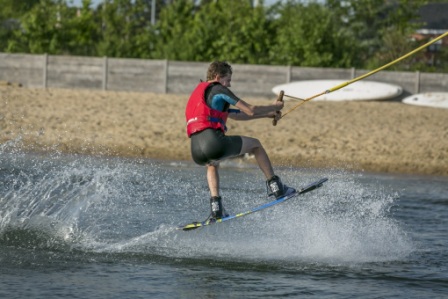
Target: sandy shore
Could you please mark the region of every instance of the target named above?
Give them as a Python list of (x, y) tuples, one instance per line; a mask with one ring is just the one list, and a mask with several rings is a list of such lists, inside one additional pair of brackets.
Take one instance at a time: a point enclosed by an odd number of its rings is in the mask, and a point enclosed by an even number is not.
[[(411, 106), (396, 102), (325, 102), (311, 101), (285, 116), (275, 128), (267, 118), (248, 122), (229, 121), (229, 134), (241, 134), (256, 137), (262, 141), (275, 166), (292, 165), (302, 167), (341, 167), (366, 171), (439, 175), (448, 175), (448, 110)], [(162, 95), (158, 94), (84, 90), (30, 89), (11, 86), (0, 86), (1, 107), (0, 116), (1, 144), (9, 141), (13, 146), (36, 151), (57, 151), (181, 160), (190, 160), (189, 139), (185, 135), (184, 110), (188, 95)], [(251, 104), (268, 104), (270, 100), (245, 98)], [(296, 102), (288, 102), (284, 111), (294, 106)]]

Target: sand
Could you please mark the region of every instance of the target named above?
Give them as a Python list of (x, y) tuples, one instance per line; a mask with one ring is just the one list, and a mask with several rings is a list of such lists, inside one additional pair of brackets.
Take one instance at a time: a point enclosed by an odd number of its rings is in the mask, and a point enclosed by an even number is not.
[[(228, 134), (242, 134), (260, 139), (273, 162), (274, 167), (287, 166), (329, 168), (343, 168), (373, 172), (437, 175), (448, 176), (448, 110), (407, 105), (399, 102), (372, 101), (368, 102), (328, 102), (310, 101), (287, 115), (274, 127), (269, 119), (240, 122), (230, 120)], [(191, 161), (189, 140), (185, 132), (184, 108), (189, 95), (141, 93), (87, 90), (50, 89), (33, 89), (2, 85), (0, 89), (1, 106), (0, 115), (0, 142), (3, 146), (1, 151), (13, 148), (22, 150), (76, 153)], [(272, 100), (249, 98), (243, 98), (253, 105), (263, 105), (275, 100), (274, 94)], [(284, 111), (288, 111), (297, 102), (287, 102)], [(245, 159), (249, 163), (254, 163), (253, 159)]]

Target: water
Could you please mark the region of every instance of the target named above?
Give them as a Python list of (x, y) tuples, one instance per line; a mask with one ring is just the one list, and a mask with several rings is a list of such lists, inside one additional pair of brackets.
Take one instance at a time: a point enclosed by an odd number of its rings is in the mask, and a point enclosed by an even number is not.
[[(328, 177), (329, 181), (322, 188), (270, 209), (233, 221), (188, 232), (176, 230), (177, 226), (195, 220), (203, 220), (209, 213), (207, 188), (204, 169), (186, 162), (167, 162), (56, 154), (41, 155), (25, 153), (11, 144), (4, 144), (0, 151), (0, 298), (264, 298), (281, 297), (353, 298), (448, 298), (448, 178), (357, 173), (336, 169), (330, 170), (283, 168), (277, 171), (288, 184), (302, 186), (319, 178)], [(239, 212), (266, 202), (263, 176), (254, 165), (233, 161), (222, 166), (221, 176), (225, 208), (231, 212)]]

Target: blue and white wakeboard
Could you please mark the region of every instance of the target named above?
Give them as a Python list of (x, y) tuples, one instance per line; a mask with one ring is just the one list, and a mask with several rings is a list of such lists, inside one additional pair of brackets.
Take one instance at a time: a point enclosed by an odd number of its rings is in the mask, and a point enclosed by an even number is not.
[(302, 188), (296, 192), (264, 204), (247, 211), (233, 215), (230, 215), (219, 219), (209, 218), (201, 222), (193, 222), (189, 224), (177, 227), (185, 231), (191, 230), (206, 226), (213, 224), (220, 223), (251, 214), (273, 206), (281, 203), (296, 196), (304, 194), (318, 188), (322, 187), (324, 182), (328, 180), (327, 178), (323, 178), (306, 186)]

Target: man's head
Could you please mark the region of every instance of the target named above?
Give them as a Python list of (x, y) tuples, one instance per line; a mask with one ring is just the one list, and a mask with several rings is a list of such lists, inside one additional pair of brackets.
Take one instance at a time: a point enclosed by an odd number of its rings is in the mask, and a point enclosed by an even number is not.
[(215, 61), (210, 64), (210, 65), (207, 71), (207, 81), (217, 81), (221, 83), (223, 85), (227, 87), (230, 87), (230, 83), (232, 74), (232, 67), (227, 62), (223, 61)]

